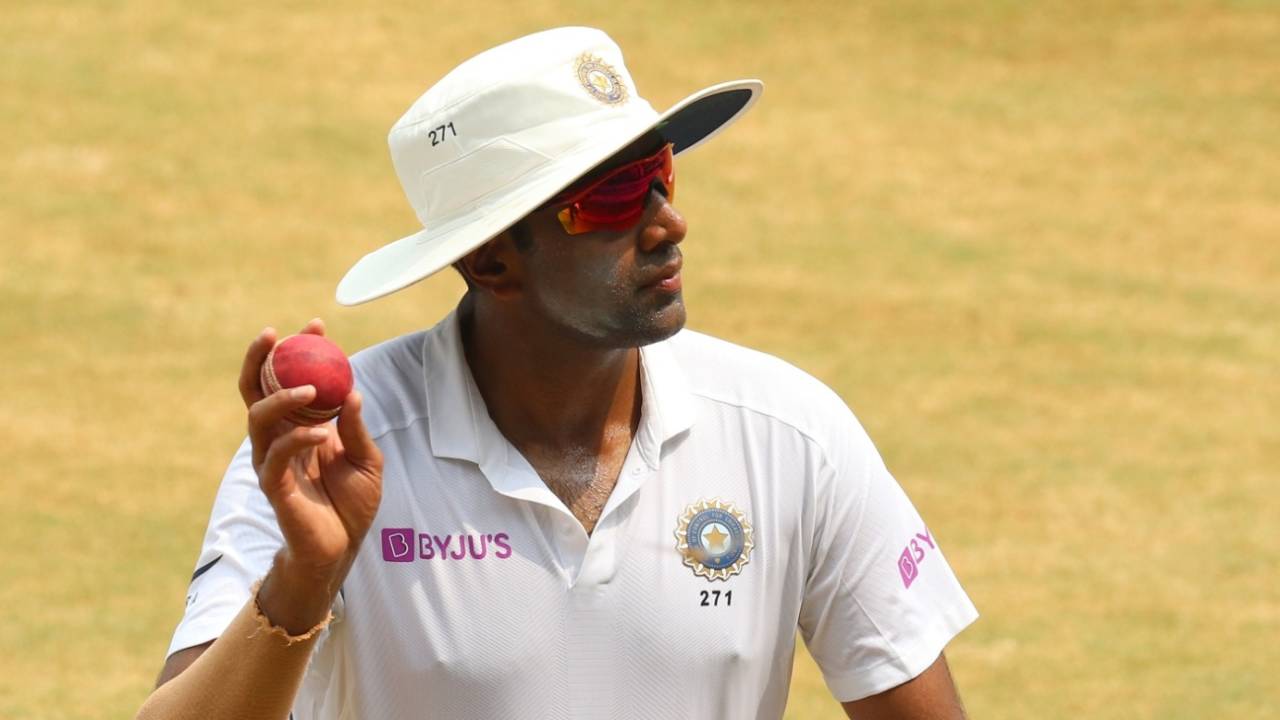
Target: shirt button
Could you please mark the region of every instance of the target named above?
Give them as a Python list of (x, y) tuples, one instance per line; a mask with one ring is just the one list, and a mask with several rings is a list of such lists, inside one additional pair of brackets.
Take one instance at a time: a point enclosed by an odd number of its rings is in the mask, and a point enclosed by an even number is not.
[(641, 468), (639, 467), (635, 467), (631, 470), (633, 475), (637, 475), (641, 473)]

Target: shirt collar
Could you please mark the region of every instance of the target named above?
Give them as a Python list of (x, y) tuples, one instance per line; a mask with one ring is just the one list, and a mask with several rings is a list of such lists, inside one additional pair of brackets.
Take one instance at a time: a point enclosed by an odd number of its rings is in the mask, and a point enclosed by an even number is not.
[(641, 347), (641, 377), (642, 413), (641, 426), (637, 434), (639, 449), (647, 464), (657, 470), (663, 444), (691, 427), (694, 420), (693, 404), (685, 377), (673, 354), (668, 341)]
[(496, 432), (466, 361), (457, 314), (454, 309), (427, 334), (422, 349), (429, 434), (433, 454), (438, 457), (461, 459), (481, 464), (488, 454), (485, 450), (494, 443), (485, 440)]
[[(438, 457), (462, 459), (484, 466), (507, 463), (509, 445), (492, 421), (467, 363), (461, 337), (460, 322), (454, 309), (427, 334), (422, 349), (429, 434), (433, 454)], [(649, 468), (658, 468), (662, 444), (692, 427), (694, 418), (693, 405), (687, 383), (667, 341), (641, 347), (641, 383), (642, 409), (641, 424), (636, 436), (637, 447)]]

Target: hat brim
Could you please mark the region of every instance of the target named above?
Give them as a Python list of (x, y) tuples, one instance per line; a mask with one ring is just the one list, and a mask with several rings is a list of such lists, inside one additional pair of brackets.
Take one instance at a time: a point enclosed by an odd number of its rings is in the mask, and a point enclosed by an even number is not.
[(494, 207), (477, 208), (467, 223), (427, 228), (382, 247), (359, 260), (340, 281), (335, 300), (346, 307), (365, 303), (402, 289), (437, 272), (498, 235), (633, 142), (654, 129), (672, 144), (674, 153), (688, 152), (723, 131), (757, 101), (764, 84), (754, 78), (717, 84), (690, 95), (660, 115), (609, 128), (581, 148), (516, 180), (520, 189), (503, 195)]

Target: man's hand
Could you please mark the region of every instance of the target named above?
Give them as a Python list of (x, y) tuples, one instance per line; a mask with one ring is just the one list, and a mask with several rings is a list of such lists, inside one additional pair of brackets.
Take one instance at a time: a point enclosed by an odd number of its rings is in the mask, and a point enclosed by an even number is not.
[[(314, 427), (298, 426), (284, 419), (291, 410), (308, 404), (316, 394), (313, 386), (282, 390), (265, 397), (259, 382), (260, 367), (277, 340), (276, 331), (267, 327), (249, 346), (240, 372), (239, 389), (248, 410), (248, 432), (252, 447), (252, 461), (260, 486), (273, 508), (286, 543), (259, 597), (263, 610), (271, 620), (291, 632), (302, 633), (323, 619), (374, 518), (381, 498), (382, 455), (361, 420), (361, 397), (354, 389), (346, 399), (335, 426), (328, 424)], [(315, 318), (304, 327), (303, 332), (324, 335), (323, 322)]]
[[(263, 395), (259, 382), (260, 367), (277, 340), (276, 332), (268, 327), (248, 346), (240, 374), (239, 388), (247, 409), (253, 464), (261, 488), (274, 509), (285, 543), (257, 596), (258, 605), (270, 621), (296, 636), (324, 621), (377, 510), (381, 496), (382, 455), (361, 421), (361, 396), (353, 391), (346, 399), (335, 426), (299, 427), (283, 419), (291, 410), (311, 402), (314, 388)], [(271, 634), (259, 634), (252, 599), (217, 640), (181, 650), (169, 656), (157, 681), (157, 687), (139, 712), (138, 718), (234, 718), (238, 720), (285, 717), (289, 712), (314, 645), (292, 645)], [(301, 331), (323, 335), (323, 323), (316, 318)]]

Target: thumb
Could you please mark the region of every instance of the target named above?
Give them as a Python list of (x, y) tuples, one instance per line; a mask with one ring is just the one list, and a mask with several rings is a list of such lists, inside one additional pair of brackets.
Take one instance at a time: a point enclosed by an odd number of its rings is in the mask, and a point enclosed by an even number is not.
[(362, 419), (363, 396), (357, 391), (353, 390), (345, 400), (337, 420), (337, 428), (346, 458), (351, 464), (380, 471), (382, 459), (380, 450), (371, 437)]

